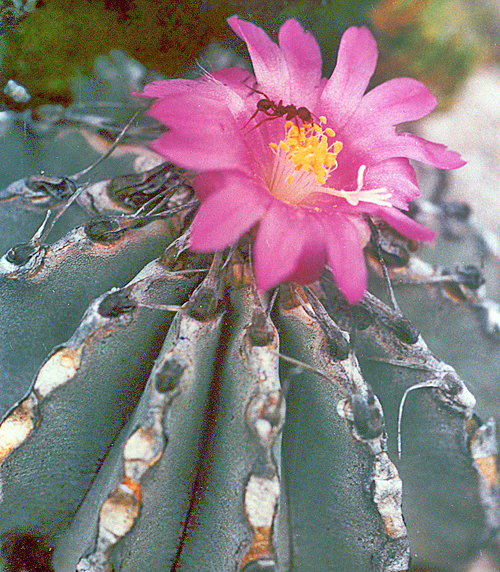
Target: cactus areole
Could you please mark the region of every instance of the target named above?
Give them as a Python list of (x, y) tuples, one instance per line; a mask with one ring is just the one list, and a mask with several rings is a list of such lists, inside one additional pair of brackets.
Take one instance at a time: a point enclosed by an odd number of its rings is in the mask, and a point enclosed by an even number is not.
[(261, 29), (232, 15), (227, 22), (247, 45), (256, 75), (237, 67), (222, 69), (193, 80), (178, 79), (152, 82), (138, 96), (157, 99), (148, 113), (169, 127), (167, 132), (151, 144), (156, 151), (174, 163), (198, 172), (194, 186), (201, 205), (192, 223), (190, 245), (193, 250), (203, 252), (218, 251), (233, 244), (249, 231), (254, 229), (253, 264), (258, 287), (264, 291), (284, 282), (313, 283), (327, 264), (341, 292), (351, 304), (360, 301), (366, 289), (367, 275), (363, 250), (371, 235), (366, 216), (379, 217), (404, 236), (421, 241), (433, 241), (434, 234), (401, 213), (420, 192), (410, 158), (443, 169), (455, 169), (465, 164), (458, 154), (439, 144), (430, 142), (409, 133), (397, 132), (394, 126), (423, 117), (435, 108), (437, 100), (422, 83), (408, 77), (390, 80), (365, 93), (376, 66), (378, 52), (375, 40), (367, 28), (350, 27), (341, 39), (336, 66), (330, 78), (321, 77), (322, 59), (316, 39), (291, 18), (279, 30), (279, 46)]

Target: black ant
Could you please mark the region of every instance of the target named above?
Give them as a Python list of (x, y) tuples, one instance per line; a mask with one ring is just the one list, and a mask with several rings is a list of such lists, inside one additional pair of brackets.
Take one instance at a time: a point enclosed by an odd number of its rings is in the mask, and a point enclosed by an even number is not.
[(298, 119), (302, 120), (303, 123), (313, 123), (313, 114), (305, 107), (297, 107), (291, 104), (284, 106), (282, 100), (277, 104), (272, 100), (263, 92), (251, 87), (247, 86), (254, 92), (264, 96), (264, 99), (259, 100), (257, 104), (257, 109), (243, 127), (242, 130), (252, 121), (259, 112), (263, 113), (267, 116), (258, 123), (254, 128), (259, 127), (262, 123), (285, 116), (288, 121), (295, 119), (298, 128)]

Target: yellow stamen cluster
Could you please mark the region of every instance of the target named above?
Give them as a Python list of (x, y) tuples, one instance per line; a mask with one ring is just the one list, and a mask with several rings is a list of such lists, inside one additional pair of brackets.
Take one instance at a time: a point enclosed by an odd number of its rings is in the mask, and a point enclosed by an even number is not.
[[(315, 123), (311, 124), (305, 123), (300, 127), (291, 121), (286, 121), (285, 139), (277, 143), (268, 143), (275, 154), (275, 159), (270, 166), (270, 170), (263, 173), (266, 184), (273, 196), (286, 203), (293, 205), (307, 204), (311, 207), (317, 201), (321, 201), (321, 196), (329, 195), (341, 198), (354, 207), (361, 203), (368, 203), (390, 207), (392, 193), (387, 187), (365, 188), (366, 165), (360, 165), (357, 176), (357, 187), (353, 190), (336, 189), (325, 184), (331, 172), (337, 168), (337, 156), (344, 145), (339, 141), (331, 141), (336, 133), (330, 128), (325, 128)], [(320, 117), (320, 123), (325, 125), (326, 117)], [(316, 197), (311, 202), (311, 195)]]
[[(284, 126), (287, 130), (285, 139), (278, 144), (270, 143), (270, 147), (276, 151), (282, 150), (293, 163), (295, 171), (304, 171), (315, 175), (317, 183), (324, 185), (329, 175), (337, 166), (337, 156), (343, 145), (339, 140), (329, 144), (328, 138), (333, 138), (336, 133), (330, 128), (324, 129), (317, 124), (304, 124), (300, 127), (288, 120)], [(287, 179), (288, 184), (292, 183), (295, 174), (291, 174)], [(326, 117), (320, 117), (320, 123), (326, 123)]]

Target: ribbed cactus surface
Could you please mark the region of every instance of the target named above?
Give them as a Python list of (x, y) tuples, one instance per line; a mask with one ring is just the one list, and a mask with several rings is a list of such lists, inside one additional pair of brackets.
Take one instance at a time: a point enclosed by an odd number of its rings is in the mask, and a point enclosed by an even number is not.
[[(145, 214), (100, 214), (48, 245), (35, 239), (10, 248), (1, 260), (3, 380), (26, 384), (33, 375), (33, 383), (0, 423), (2, 570), (107, 571), (257, 571), (404, 571), (410, 567), (410, 550), (414, 561), (441, 570), (461, 571), (486, 541), (493, 551), (499, 522), (494, 422), (483, 423), (473, 410), (475, 400), (453, 368), (435, 357), (410, 322), (370, 293), (356, 306), (347, 305), (327, 274), (313, 287), (284, 286), (265, 296), (256, 291), (246, 243), (226, 254), (196, 255), (185, 249), (184, 231), (193, 199), (184, 175), (165, 164), (159, 181), (173, 189), (163, 217)], [(28, 187), (24, 184), (10, 197), (28, 217)], [(102, 201), (112, 204), (117, 181), (100, 183)], [(124, 199), (138, 195), (138, 179), (132, 178)], [(408, 253), (399, 269), (408, 272), (415, 255)], [(398, 419), (401, 427), (402, 459), (397, 457)], [(86, 206), (95, 186), (81, 195), (80, 203)]]
[[(366, 112), (349, 134), (315, 107), (311, 89), (322, 86), (319, 49), (297, 22), (283, 26), (279, 48), (248, 23), (233, 17), (230, 24), (251, 47), (258, 73), (271, 52), (291, 67), (295, 95), (309, 93), (309, 101), (285, 101), (288, 83), (269, 90), (243, 69), (231, 68), (193, 80), (151, 83), (142, 95), (158, 98), (153, 113), (171, 129), (154, 144), (165, 157), (173, 150), (202, 177), (195, 194), (193, 172), (179, 168), (136, 143), (152, 128), (134, 115), (129, 132), (135, 139), (119, 143), (117, 152), (137, 156), (126, 167), (55, 177), (35, 173), (46, 148), (67, 162), (53, 171), (70, 173), (87, 164), (81, 137), (72, 156), (56, 136), (58, 122), (71, 127), (101, 152), (111, 144), (89, 127), (116, 137), (128, 108), (117, 106), (115, 121), (102, 116), (106, 103), (85, 114), (86, 103), (65, 110), (39, 109), (17, 129), (9, 159), (16, 167), (27, 155), (32, 173), (0, 190), (0, 517), (0, 572), (425, 572), (466, 572), (476, 556), (487, 553), (498, 559), (500, 520), (497, 442), (493, 415), (497, 414), (492, 371), (498, 358), (498, 306), (483, 297), (481, 271), (462, 263), (463, 236), (472, 236), (484, 256), (488, 246), (470, 220), (466, 205), (419, 203), (412, 209), (417, 221), (456, 239), (457, 267), (448, 244), (437, 265), (426, 262), (416, 252), (416, 243), (396, 233), (394, 227), (427, 241), (431, 233), (400, 212), (418, 189), (404, 151), (391, 151), (371, 174), (373, 162), (357, 165), (369, 138), (364, 126), (375, 129), (381, 116), (388, 123), (378, 132), (382, 138), (401, 120), (427, 114), (433, 98), (414, 80), (396, 80), (362, 96), (372, 73), (358, 68), (375, 66), (376, 45), (368, 30), (350, 28), (339, 56), (339, 71), (329, 86), (333, 115)], [(255, 226), (269, 231), (273, 218), (252, 218), (242, 234), (234, 230), (232, 245), (210, 254), (193, 252), (194, 218), (212, 240), (206, 206), (214, 187), (233, 181), (236, 193), (244, 183), (247, 194), (229, 208), (244, 220), (251, 207), (268, 216), (271, 204), (309, 217), (302, 200), (287, 194), (290, 186), (301, 192), (296, 170), (277, 173), (287, 179), (269, 188), (265, 206), (255, 199), (257, 163), (247, 170), (249, 151), (260, 150), (262, 161), (298, 150), (311, 149), (317, 136), (327, 145), (324, 167), (310, 189), (323, 192), (314, 213), (329, 205), (339, 239), (357, 259), (357, 271), (348, 276), (364, 280), (364, 260), (369, 268), (368, 292), (342, 281), (342, 248), (329, 250), (330, 269), (306, 287), (290, 281), (260, 292), (256, 253)], [(95, 97), (128, 100), (130, 89), (139, 90), (145, 71), (116, 52), (93, 78)], [(458, 155), (406, 133), (390, 142), (413, 141), (445, 169), (462, 165)], [(472, 373), (470, 363), (446, 364), (441, 356), (485, 355), (472, 385), (479, 403), (456, 371)], [(348, 175), (335, 186), (323, 186), (338, 164)], [(271, 86), (285, 68), (269, 58)], [(219, 157), (212, 137), (214, 124), (224, 145)], [(264, 267), (276, 273), (272, 252), (266, 251)], [(228, 159), (229, 168), (213, 177), (212, 167)], [(294, 50), (302, 42), (310, 70)], [(285, 132), (269, 145), (265, 135), (280, 129)], [(386, 288), (391, 279), (403, 312)], [(332, 237), (319, 248), (321, 265)], [(232, 162), (244, 159), (238, 179)], [(300, 264), (287, 274), (302, 277)], [(277, 249), (283, 237), (270, 235)], [(305, 240), (313, 255), (318, 244)], [(86, 99), (90, 87), (79, 84)]]

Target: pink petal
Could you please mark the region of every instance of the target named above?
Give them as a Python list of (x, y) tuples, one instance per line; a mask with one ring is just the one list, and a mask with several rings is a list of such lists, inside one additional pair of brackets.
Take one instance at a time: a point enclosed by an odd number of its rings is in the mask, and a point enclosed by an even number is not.
[(365, 177), (365, 185), (366, 189), (385, 188), (392, 192), (391, 201), (392, 205), (403, 209), (407, 209), (408, 202), (415, 199), (421, 195), (415, 172), (408, 159), (404, 158), (392, 158), (369, 167), (366, 172)]
[[(316, 240), (309, 240), (304, 246), (300, 256), (297, 262), (297, 269), (286, 279), (290, 282), (294, 282), (300, 284), (311, 284), (319, 279), (325, 266), (325, 252), (324, 241), (318, 238), (322, 235), (318, 235)], [(309, 234), (309, 239), (313, 238)]]
[(146, 85), (141, 93), (132, 92), (133, 96), (147, 98), (164, 98), (185, 93), (191, 93), (191, 94), (226, 102), (230, 108), (234, 105), (234, 101), (239, 102), (239, 109), (243, 106), (241, 99), (246, 99), (251, 92), (248, 87), (255, 82), (253, 75), (245, 69), (236, 67), (232, 67), (216, 71), (212, 73), (206, 74), (195, 80), (177, 79), (155, 81)]
[[(461, 159), (460, 154), (450, 150), (444, 145), (428, 141), (422, 138), (409, 133), (401, 133), (388, 140), (378, 142), (379, 147), (378, 151), (374, 153), (379, 161), (391, 157), (406, 157), (443, 169), (455, 169), (467, 164)], [(373, 145), (377, 144), (373, 141)]]
[[(345, 182), (346, 175), (350, 180), (355, 177), (360, 165), (364, 164), (370, 166), (393, 158), (404, 157), (426, 163), (442, 169), (455, 169), (465, 164), (458, 153), (449, 150), (445, 145), (434, 143), (408, 133), (387, 133), (388, 129), (394, 132), (393, 128), (377, 129), (360, 134), (359, 129), (351, 132), (350, 128), (346, 127), (346, 132), (338, 132), (337, 137), (345, 145), (339, 157), (339, 169), (333, 173), (331, 185), (340, 185)], [(342, 180), (337, 180), (341, 176)]]
[[(318, 261), (321, 261), (321, 268), (323, 268), (324, 256), (320, 229), (315, 221), (315, 217), (302, 208), (288, 205), (275, 199), (260, 224), (254, 246), (254, 269), (257, 285), (262, 290), (267, 290), (281, 283), (289, 280), (292, 276), (300, 278), (302, 283), (314, 281), (318, 274)], [(300, 263), (307, 264), (303, 269), (299, 268)], [(312, 279), (307, 280), (308, 273)], [(309, 258), (302, 256), (308, 254)]]
[(231, 16), (227, 21), (236, 34), (246, 43), (252, 62), (256, 78), (259, 84), (261, 90), (265, 91), (268, 96), (272, 98), (280, 97), (286, 99), (290, 98), (288, 69), (282, 51), (269, 37), (262, 29), (248, 22), (238, 19), (237, 16)]
[(255, 78), (252, 73), (245, 69), (237, 67), (233, 67), (229, 68), (225, 68), (211, 73), (209, 77), (236, 92), (243, 98), (247, 98), (251, 91), (249, 88), (255, 84)]
[(194, 251), (208, 252), (220, 250), (234, 243), (246, 232), (265, 214), (267, 206), (272, 199), (257, 183), (239, 173), (208, 173), (197, 176), (194, 183), (197, 194), (205, 197), (194, 219), (191, 227), (190, 246)]
[(437, 106), (437, 99), (424, 84), (411, 78), (397, 78), (388, 81), (374, 88), (364, 96), (356, 112), (353, 123), (348, 126), (355, 131), (361, 127), (366, 130), (372, 128), (376, 129), (385, 124), (392, 126), (402, 123), (419, 119), (430, 113)]
[(325, 113), (336, 126), (335, 130), (343, 125), (357, 108), (375, 70), (378, 54), (376, 43), (374, 38), (367, 28), (350, 27), (344, 34), (340, 43), (336, 66), (321, 95), (321, 105), (325, 108)]
[(365, 260), (358, 229), (346, 216), (330, 216), (324, 230), (328, 263), (339, 289), (350, 304), (355, 304), (363, 298), (367, 285), (367, 273)]
[(388, 223), (393, 228), (402, 235), (414, 240), (426, 242), (433, 242), (436, 236), (435, 232), (419, 224), (395, 208), (379, 207), (375, 213)]
[(197, 175), (193, 181), (193, 185), (197, 197), (200, 201), (204, 201), (210, 196), (219, 192), (223, 188), (231, 184), (235, 171), (209, 171)]
[(237, 126), (232, 115), (223, 103), (192, 94), (180, 94), (156, 101), (148, 112), (171, 129), (150, 145), (154, 150), (179, 166), (201, 171), (233, 168), (250, 171), (248, 152), (243, 141), (242, 131)]
[(435, 238), (435, 233), (411, 219), (397, 208), (391, 207), (382, 207), (371, 203), (360, 203), (356, 206), (352, 206), (342, 199), (323, 195), (323, 203), (318, 202), (322, 199), (318, 200), (317, 205), (324, 214), (323, 220), (335, 221), (342, 217), (347, 218), (351, 215), (358, 215), (356, 224), (362, 223), (361, 215), (379, 216), (384, 220), (393, 228), (402, 235), (417, 241), (432, 242)]
[(327, 181), (327, 185), (337, 189), (352, 190), (356, 189), (358, 184), (357, 180), (360, 166), (364, 164), (368, 166), (364, 176), (364, 190), (384, 188), (393, 193), (390, 200), (394, 206), (405, 209), (408, 202), (421, 195), (414, 169), (407, 158), (401, 157), (394, 157), (377, 162), (370, 155), (360, 152), (355, 152), (352, 144), (346, 144), (339, 157), (339, 168), (335, 170)]
[(290, 19), (285, 22), (279, 32), (279, 44), (282, 50), (288, 69), (291, 84), (290, 103), (301, 106), (311, 107), (315, 105), (321, 80), (322, 62), (320, 49), (313, 35), (306, 31), (302, 27), (296, 20)]
[(199, 80), (173, 79), (171, 80), (160, 80), (151, 82), (145, 86), (142, 92), (131, 92), (131, 95), (144, 98), (160, 98), (169, 96), (173, 94), (185, 93), (198, 88), (199, 84)]

